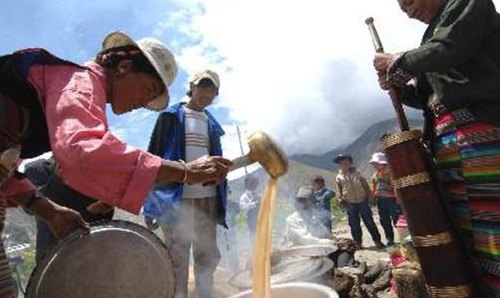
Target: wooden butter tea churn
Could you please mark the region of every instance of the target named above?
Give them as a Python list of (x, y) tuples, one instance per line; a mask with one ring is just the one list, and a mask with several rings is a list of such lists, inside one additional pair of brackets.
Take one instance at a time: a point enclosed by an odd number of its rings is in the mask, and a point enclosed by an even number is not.
[[(390, 96), (396, 112), (401, 131), (386, 136), (382, 141), (382, 146), (387, 158), (393, 176), (396, 193), (402, 205), (407, 218), (408, 226), (421, 266), (429, 294), (435, 297), (477, 297), (472, 281), (472, 271), (463, 248), (457, 240), (453, 222), (444, 197), (434, 177), (431, 160), (422, 141), (422, 132), (418, 130), (410, 130), (401, 104), (397, 98)], [(371, 17), (364, 22), (368, 25), (376, 52), (383, 53), (383, 47)]]

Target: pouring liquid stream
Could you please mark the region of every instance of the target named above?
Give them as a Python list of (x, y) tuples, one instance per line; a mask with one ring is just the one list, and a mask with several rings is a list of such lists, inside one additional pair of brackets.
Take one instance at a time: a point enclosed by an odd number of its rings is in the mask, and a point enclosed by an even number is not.
[(274, 219), (275, 203), (277, 191), (277, 179), (271, 177), (265, 189), (258, 216), (258, 221), (255, 245), (253, 256), (253, 298), (271, 298), (270, 288), (271, 268), (271, 255), (272, 233), (272, 228)]

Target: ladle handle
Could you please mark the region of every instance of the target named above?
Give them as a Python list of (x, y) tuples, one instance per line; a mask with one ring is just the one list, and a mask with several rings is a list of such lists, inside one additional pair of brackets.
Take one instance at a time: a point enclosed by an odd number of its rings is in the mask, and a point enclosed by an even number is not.
[(240, 168), (247, 166), (255, 162), (250, 159), (249, 155), (245, 155), (234, 159), (231, 162), (233, 163), (229, 170), (229, 171), (233, 171)]
[[(390, 97), (397, 116), (398, 122), (402, 131), (409, 131), (409, 125), (402, 105), (398, 98), (396, 98), (395, 92), (389, 92)], [(374, 23), (374, 18), (370, 17), (365, 20), (366, 25), (367, 25), (371, 35), (373, 44), (376, 52), (379, 53), (384, 53), (384, 49)]]

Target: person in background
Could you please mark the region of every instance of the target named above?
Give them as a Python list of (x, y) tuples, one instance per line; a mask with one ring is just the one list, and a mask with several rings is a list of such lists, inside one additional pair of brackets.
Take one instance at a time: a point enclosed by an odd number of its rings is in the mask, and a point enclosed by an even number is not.
[[(52, 157), (48, 159), (39, 159), (25, 165), (25, 173), (29, 180), (38, 187), (40, 193), (48, 197), (53, 198), (53, 201), (60, 205), (76, 211), (80, 213), (85, 221), (91, 224), (105, 220), (111, 220), (115, 210), (111, 207), (103, 209), (98, 212), (89, 212), (88, 207), (99, 202), (74, 190), (65, 184), (57, 172), (58, 170), (56, 160)], [(36, 221), (37, 230), (36, 241), (36, 262), (39, 263), (47, 251), (49, 249), (56, 244), (57, 239), (45, 222), (37, 218)]]
[(336, 177), (335, 183), (336, 187), (336, 197), (340, 205), (344, 207), (347, 213), (349, 225), (351, 230), (351, 234), (358, 247), (362, 249), (362, 231), (360, 223), (360, 217), (362, 218), (377, 248), (380, 249), (385, 247), (381, 241), (381, 237), (373, 218), (372, 212), (369, 205), (371, 190), (366, 180), (358, 170), (353, 165), (353, 160), (351, 156), (347, 155), (339, 155), (333, 161), (338, 164), (340, 168)]
[[(153, 189), (144, 205), (144, 213), (147, 226), (152, 226), (155, 220), (160, 224), (174, 261), (176, 277), (176, 298), (185, 298), (188, 294), (188, 284), (191, 249), (193, 250), (196, 291), (199, 298), (215, 297), (213, 276), (221, 257), (217, 244), (217, 223), (227, 228), (226, 219), (227, 181), (224, 180), (217, 184), (193, 183), (189, 181), (181, 181), (177, 183), (159, 184)], [(152, 134), (149, 146), (149, 152), (164, 158), (188, 163), (208, 155), (222, 156), (222, 149), (220, 139), (224, 132), (221, 126), (207, 109), (219, 93), (220, 81), (218, 74), (210, 70), (202, 70), (194, 75), (190, 80), (189, 89), (187, 93), (187, 102), (179, 102), (160, 114)]]
[(372, 194), (375, 199), (378, 208), (380, 224), (382, 225), (387, 242), (387, 246), (395, 246), (394, 237), (394, 228), (401, 214), (401, 210), (398, 205), (391, 179), (389, 166), (388, 166), (386, 157), (384, 153), (376, 152), (378, 153), (374, 153), (369, 163), (374, 167), (376, 171), (372, 177)]
[(325, 179), (321, 176), (315, 176), (312, 181), (312, 186), (314, 190), (314, 195), (316, 199), (318, 216), (323, 224), (327, 229), (327, 230), (332, 231), (332, 221), (331, 202), (334, 196), (335, 196), (335, 192), (327, 188), (325, 184)]
[(287, 248), (310, 245), (334, 245), (335, 243), (332, 239), (331, 232), (324, 226), (319, 218), (315, 214), (316, 206), (316, 202), (313, 189), (309, 186), (304, 186), (299, 189), (294, 201), (295, 212), (290, 215), (286, 218), (286, 223), (285, 236), (283, 242), (283, 246)]
[(250, 174), (245, 177), (244, 181), (245, 187), (245, 191), (240, 198), (239, 203), (241, 212), (246, 212), (247, 218), (247, 222), (249, 233), (249, 239), (250, 247), (252, 248), (255, 240), (255, 236), (257, 227), (257, 221), (259, 210), (260, 199), (260, 195), (256, 192), (259, 185), (259, 180), (257, 176)]
[(424, 141), (430, 144), (440, 178), (448, 194), (450, 206), (463, 246), (467, 249), (470, 262), (474, 264), (483, 290), (482, 297), (500, 297), (500, 116), (500, 16), (492, 0), (416, 0), (410, 1), (398, 0), (398, 5), (407, 16), (428, 25), (419, 46), (400, 53), (377, 53), (374, 58), (374, 67), (379, 77), (380, 87), (407, 106), (423, 110), (425, 122)]

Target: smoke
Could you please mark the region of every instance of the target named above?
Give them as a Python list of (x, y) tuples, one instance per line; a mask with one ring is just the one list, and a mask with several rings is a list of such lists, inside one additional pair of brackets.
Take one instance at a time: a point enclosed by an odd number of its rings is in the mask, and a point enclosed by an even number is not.
[(220, 73), (222, 80), (219, 106), (228, 108), (230, 120), (245, 126), (248, 131), (263, 130), (277, 138), (289, 154), (300, 153), (321, 153), (351, 141), (371, 124), (394, 116), (389, 102), (383, 92), (379, 91), (372, 66), (373, 48), (364, 20), (369, 16), (374, 16), (388, 51), (399, 51), (417, 46), (424, 26), (410, 20), (400, 11), (396, 0), (364, 1), (324, 1), (320, 0), (296, 1), (191, 0), (186, 2), (179, 2), (180, 8), (159, 24), (155, 31), (158, 36), (170, 29), (176, 32), (168, 42), (176, 49), (180, 66), (189, 74), (207, 66)]

